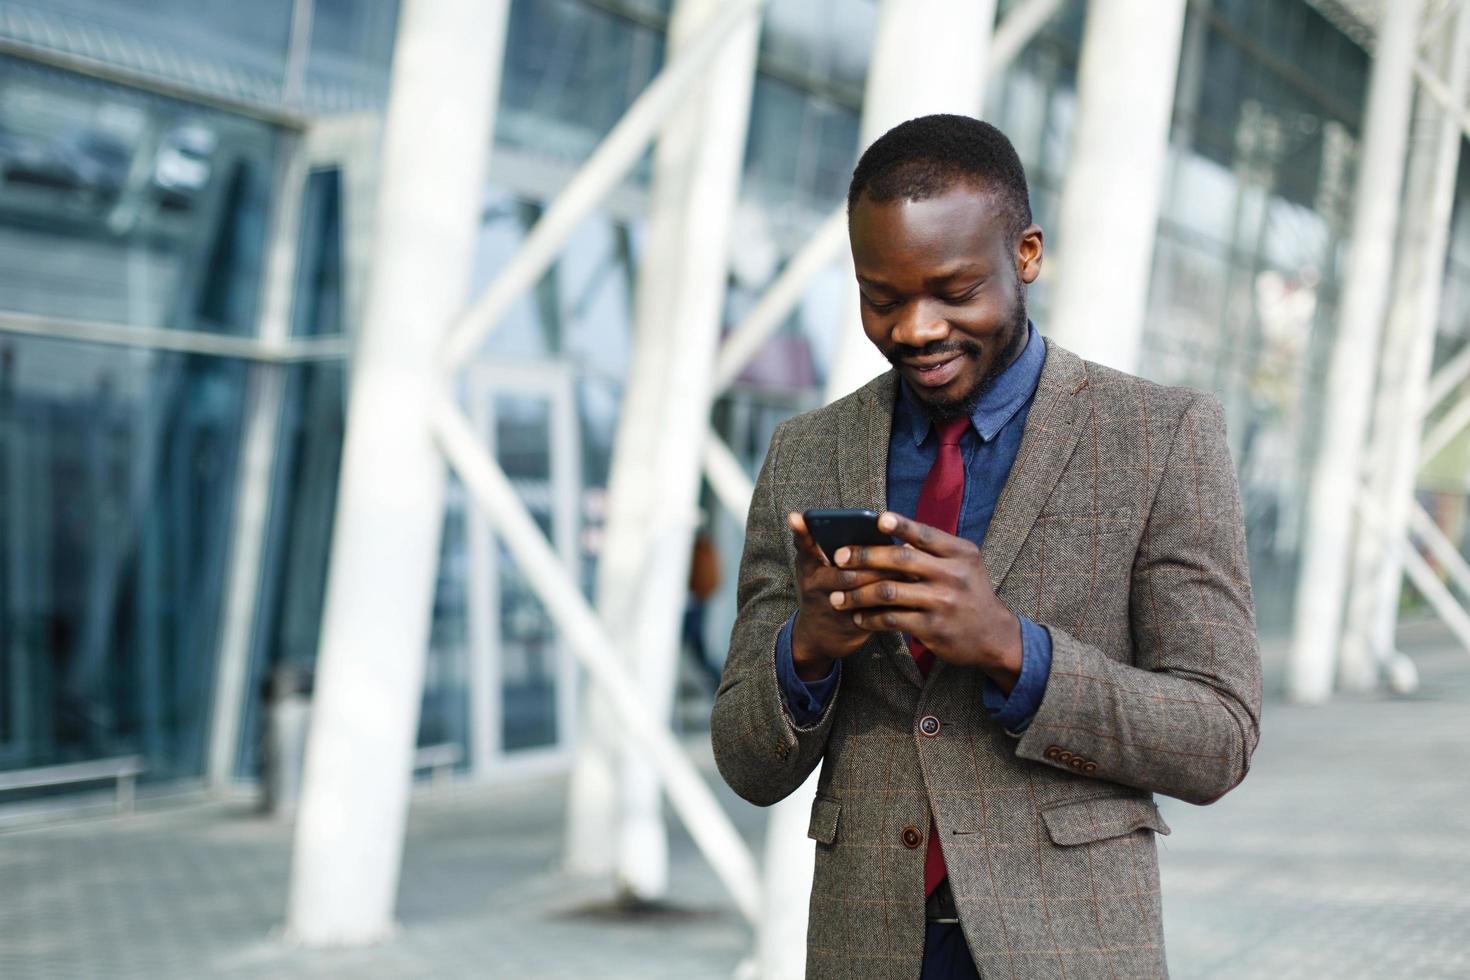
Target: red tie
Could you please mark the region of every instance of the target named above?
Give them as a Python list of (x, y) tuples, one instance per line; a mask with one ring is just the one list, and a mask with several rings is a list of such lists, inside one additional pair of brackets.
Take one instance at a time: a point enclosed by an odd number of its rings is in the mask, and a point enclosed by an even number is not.
[[(923, 484), (914, 518), (919, 522), (952, 534), (957, 532), (965, 481), (964, 467), (960, 441), (971, 420), (967, 418), (960, 418), (934, 424), (940, 442), (937, 456)], [(931, 815), (925, 863), (925, 893), (926, 899), (944, 879), (947, 872), (934, 820)], [(936, 657), (916, 639), (908, 637), (909, 648), (921, 673), (927, 678)]]

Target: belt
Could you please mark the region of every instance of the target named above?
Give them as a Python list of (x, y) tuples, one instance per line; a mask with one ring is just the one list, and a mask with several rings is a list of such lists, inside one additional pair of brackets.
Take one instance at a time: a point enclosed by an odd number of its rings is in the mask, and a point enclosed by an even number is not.
[(929, 921), (956, 925), (959, 921), (957, 908), (947, 876), (926, 899), (926, 917)]

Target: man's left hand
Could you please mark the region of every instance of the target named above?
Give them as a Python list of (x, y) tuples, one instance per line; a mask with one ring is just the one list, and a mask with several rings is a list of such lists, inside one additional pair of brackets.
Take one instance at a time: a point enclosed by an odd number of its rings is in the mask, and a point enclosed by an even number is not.
[(900, 545), (846, 546), (834, 553), (836, 564), (843, 569), (881, 571), (890, 576), (858, 588), (829, 594), (833, 608), (851, 610), (854, 624), (868, 631), (900, 630), (918, 640), (938, 658), (956, 666), (978, 667), (1008, 694), (1020, 673), (1022, 654), (1020, 621), (996, 596), (978, 545), (890, 511), (879, 517), (879, 529), (899, 539)]

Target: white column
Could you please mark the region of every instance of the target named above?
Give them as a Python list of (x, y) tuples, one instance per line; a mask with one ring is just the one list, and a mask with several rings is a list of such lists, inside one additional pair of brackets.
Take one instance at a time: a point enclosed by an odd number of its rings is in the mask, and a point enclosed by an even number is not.
[(1323, 423), (1309, 494), (1307, 520), (1295, 607), (1293, 643), (1288, 668), (1288, 694), (1299, 702), (1324, 702), (1331, 694), (1336, 670), (1356, 498), (1361, 483), (1363, 452), (1390, 283), (1411, 104), (1421, 0), (1403, 0), (1386, 6), (1370, 77), (1354, 198), (1353, 231), (1322, 410)]
[(444, 381), (437, 369), (440, 341), (467, 294), (504, 43), (507, 0), (406, 0), (401, 9), (384, 137), (371, 282), (354, 364), (318, 668), (288, 908), (288, 935), (308, 945), (358, 944), (382, 938), (390, 931), (400, 863), (442, 521), (444, 464), (431, 438), (430, 408)]
[[(981, 114), (989, 48), (995, 21), (995, 0), (882, 0), (866, 82), (859, 145), (863, 151), (892, 127), (909, 119), (933, 113), (951, 113), (977, 117)], [(861, 329), (857, 290), (854, 284), (845, 295), (835, 353), (827, 380), (826, 397), (829, 402), (848, 393), (890, 367)], [(853, 276), (850, 254), (844, 260), (850, 282)]]
[(1164, 183), (1169, 131), (1186, 5), (1185, 0), (1106, 0), (1088, 5), (1078, 76), (1075, 125), (1052, 250), (1042, 270), (1055, 292), (1049, 322), (1043, 327), (1054, 340), (1082, 356), (1125, 371), (1137, 370), (1161, 194)]
[[(728, 270), (728, 235), (741, 175), (756, 60), (759, 20), (754, 11), (730, 35), (688, 101), (669, 120), (656, 145), (647, 241), (639, 266), (635, 305), (635, 348), (622, 406), (609, 489), (606, 535), (598, 573), (598, 612), (641, 685), (648, 713), (663, 725), (671, 716), (701, 469)], [(569, 843), (585, 843), (593, 833), (617, 827), (616, 874), (623, 894), (646, 901), (667, 893), (668, 851), (659, 780), (644, 751), (609, 739), (601, 711), (595, 711), (576, 776), (605, 792), (608, 782), (589, 764), (598, 751), (614, 745), (622, 749), (617, 820), (595, 819), (596, 801), (574, 786)], [(723, 8), (717, 0), (679, 0), (670, 23), (671, 56), (699, 39)]]
[[(1341, 681), (1346, 688), (1361, 690), (1376, 686), (1380, 671), (1388, 666), (1390, 678), (1412, 678), (1412, 667), (1398, 666), (1394, 643), (1403, 570), (1401, 543), (1409, 526), (1439, 311), (1463, 129), (1458, 113), (1446, 110), (1426, 88), (1418, 94), (1416, 130), (1408, 161), (1403, 224), (1418, 233), (1403, 236), (1381, 359), (1366, 491), (1380, 505), (1382, 516), (1375, 532), (1359, 535), (1347, 630), (1342, 649)], [(1434, 46), (1432, 68), (1442, 75), (1453, 107), (1465, 104), (1470, 63), (1470, 15), (1461, 5), (1451, 30), (1441, 34)]]

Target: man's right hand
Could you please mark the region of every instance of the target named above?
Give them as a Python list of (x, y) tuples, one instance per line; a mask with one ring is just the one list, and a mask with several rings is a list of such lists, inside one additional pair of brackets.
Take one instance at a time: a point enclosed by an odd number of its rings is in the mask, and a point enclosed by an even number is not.
[(833, 663), (856, 652), (873, 634), (855, 625), (850, 611), (833, 607), (831, 596), (885, 578), (881, 572), (842, 570), (832, 565), (816, 543), (805, 524), (802, 513), (788, 513), (788, 523), (793, 533), (796, 555), (796, 583), (800, 601), (792, 636), (793, 664), (798, 677), (804, 681), (817, 681), (830, 674)]

